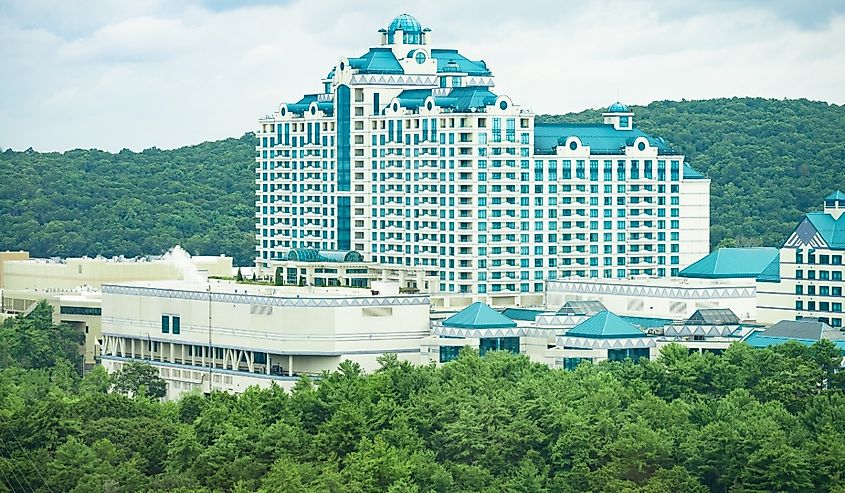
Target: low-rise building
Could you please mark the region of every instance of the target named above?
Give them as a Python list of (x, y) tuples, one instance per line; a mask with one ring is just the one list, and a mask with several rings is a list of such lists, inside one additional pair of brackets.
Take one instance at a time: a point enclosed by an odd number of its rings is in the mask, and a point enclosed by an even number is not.
[(341, 361), (348, 359), (360, 364), (363, 370), (372, 371), (378, 368), (377, 358), (386, 353), (396, 353), (401, 360), (420, 363), (420, 340), (429, 335), (429, 298), (423, 295), (372, 295), (371, 290), (342, 288), (309, 288), (244, 285), (228, 282), (210, 282), (205, 285), (175, 281), (110, 284), (103, 285), (103, 339), (102, 364), (113, 373), (129, 361), (145, 361), (156, 367), (168, 384), (168, 399), (193, 389), (241, 392), (251, 385), (267, 386), (274, 381), (289, 389), (301, 375), (319, 376), (324, 370), (335, 370)]
[(105, 283), (131, 281), (196, 279), (205, 275), (218, 276), (230, 276), (232, 272), (232, 258), (224, 256), (191, 256), (177, 247), (164, 256), (137, 258), (54, 258), (50, 259), (30, 258), (27, 252), (0, 252), (0, 270), (2, 274), (0, 288), (0, 312), (6, 316), (26, 314), (34, 308), (39, 300), (45, 300), (53, 306), (53, 322), (69, 324), (85, 334), (85, 342), (82, 349), (84, 370), (88, 370), (97, 362), (101, 340), (101, 286)]
[(749, 345), (759, 348), (782, 344), (791, 341), (806, 345), (811, 345), (821, 340), (830, 340), (845, 353), (845, 333), (817, 320), (803, 319), (799, 320), (787, 320), (781, 321), (764, 330), (758, 330), (750, 332), (743, 340)]

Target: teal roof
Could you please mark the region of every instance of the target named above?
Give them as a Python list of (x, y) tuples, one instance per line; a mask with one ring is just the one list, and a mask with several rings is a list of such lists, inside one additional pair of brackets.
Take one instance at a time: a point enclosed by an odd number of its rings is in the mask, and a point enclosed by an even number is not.
[(591, 154), (622, 154), (626, 146), (631, 146), (637, 138), (642, 137), (646, 138), (651, 146), (658, 148), (658, 154), (668, 155), (679, 154), (672, 149), (660, 138), (651, 137), (635, 127), (629, 130), (618, 130), (609, 124), (544, 123), (536, 123), (534, 131), (535, 141), (535, 151), (539, 154), (552, 154), (556, 146), (562, 145), (570, 135), (577, 137), (584, 146), (589, 146)]
[(435, 101), (438, 106), (451, 108), (460, 112), (481, 108), (494, 104), (498, 96), (485, 87), (459, 87), (451, 90), (447, 96), (435, 98)]
[(837, 219), (834, 219), (829, 213), (822, 212), (807, 213), (805, 217), (822, 237), (830, 249), (845, 249), (845, 213)]
[(310, 262), (363, 262), (363, 256), (358, 252), (353, 250), (349, 251), (318, 250), (310, 248), (296, 248), (288, 251), (286, 260)]
[(756, 279), (763, 282), (780, 282), (780, 258), (778, 254), (771, 262), (767, 267), (762, 270), (760, 274)]
[(536, 317), (545, 312), (542, 310), (519, 308), (505, 308), (501, 313), (512, 320), (529, 321), (535, 321)]
[(301, 114), (308, 110), (311, 103), (317, 100), (317, 94), (311, 94), (309, 95), (304, 95), (299, 101), (295, 103), (291, 103), (287, 104), (287, 110), (293, 113)]
[[(475, 86), (453, 88), (446, 96), (434, 96), (435, 103), (438, 107), (451, 109), (461, 112), (484, 108), (495, 103), (498, 96), (490, 91), (487, 87)], [(401, 92), (397, 97), (404, 108), (412, 109), (417, 109), (421, 107), (427, 97), (431, 96), (433, 90), (429, 89), (409, 89)]]
[(826, 197), (825, 200), (845, 200), (845, 194), (841, 191), (838, 190)]
[(404, 72), (401, 66), (390, 48), (378, 47), (380, 48), (371, 48), (369, 52), (357, 58), (349, 58), (349, 63), (352, 68), (357, 69), (360, 73), (383, 74), (403, 74)]
[(431, 95), (432, 91), (431, 89), (409, 89), (401, 92), (397, 97), (402, 107), (410, 109), (417, 109), (422, 106), (425, 99)]
[[(452, 49), (431, 49), (431, 57), (437, 61), (438, 72), (454, 71), (465, 73), (472, 76), (487, 76), (491, 75), (491, 71), (487, 68), (486, 64), (483, 60), (475, 61), (470, 60), (457, 52), (459, 51)], [(454, 62), (452, 66), (457, 70), (446, 68), (449, 62)]]
[(479, 302), (475, 302), (447, 319), (441, 324), (446, 327), (463, 328), (511, 328), (517, 326), (516, 322), (483, 303)]
[[(769, 336), (765, 335), (764, 331), (754, 332), (744, 339), (744, 342), (755, 348), (763, 348), (783, 344), (789, 341), (797, 342), (803, 345), (810, 346), (819, 341), (816, 339), (798, 338), (778, 336)], [(836, 341), (832, 341), (839, 349), (845, 352), (845, 340), (838, 340)]]
[(706, 179), (705, 175), (699, 171), (693, 168), (690, 164), (685, 162), (683, 170), (683, 179)]
[(626, 316), (621, 316), (622, 319), (640, 328), (646, 328), (663, 327), (672, 324), (673, 320), (669, 319), (648, 317)]
[(621, 338), (646, 337), (646, 334), (629, 322), (616, 315), (609, 311), (605, 310), (580, 323), (565, 333), (567, 337), (578, 337), (604, 339)]
[(777, 248), (769, 247), (759, 247), (755, 248), (722, 248), (715, 251), (680, 271), (679, 277), (716, 279), (721, 278), (757, 278), (765, 270), (780, 256)]
[(607, 108), (607, 112), (616, 113), (629, 113), (630, 109), (625, 105), (617, 101), (613, 104)]

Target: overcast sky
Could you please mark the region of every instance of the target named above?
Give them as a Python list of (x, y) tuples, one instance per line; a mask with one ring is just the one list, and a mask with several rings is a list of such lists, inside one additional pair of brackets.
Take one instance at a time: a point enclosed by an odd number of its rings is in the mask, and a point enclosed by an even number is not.
[(377, 31), (398, 14), (407, 11), (432, 30), (433, 46), (458, 49), (469, 58), (485, 60), (497, 78), (495, 92), (507, 94), (516, 102), (539, 113), (559, 113), (605, 106), (617, 99), (630, 104), (646, 104), (655, 100), (699, 99), (728, 96), (760, 96), (778, 98), (806, 98), (844, 104), (845, 92), (845, 1), (595, 1), (387, 1), (81, 0), (0, 0), (0, 148), (55, 150), (96, 147), (109, 150), (175, 147), (240, 135), (255, 128), (257, 118), (276, 109), (281, 101), (296, 101), (302, 93), (319, 92), (320, 80), (341, 56), (359, 56), (378, 41)]

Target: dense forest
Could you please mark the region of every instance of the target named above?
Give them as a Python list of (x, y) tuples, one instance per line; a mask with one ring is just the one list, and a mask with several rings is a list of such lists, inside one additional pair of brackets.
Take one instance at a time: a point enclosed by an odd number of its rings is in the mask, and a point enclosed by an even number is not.
[(251, 265), (254, 257), (255, 213), (254, 136), (247, 134), (238, 139), (229, 139), (171, 150), (148, 149), (138, 153), (126, 150), (116, 153), (93, 150), (73, 150), (62, 153), (14, 152), (6, 149), (0, 156), (0, 249), (25, 249), (35, 256), (133, 256), (162, 254), (178, 243), (192, 254), (233, 255), (240, 265)]
[(794, 343), (758, 350), (738, 342), (721, 356), (692, 354), (682, 346), (669, 346), (656, 361), (584, 363), (574, 371), (553, 370), (511, 353), (491, 352), (482, 357), (469, 348), (444, 367), (411, 365), (383, 355), (379, 371), (365, 376), (357, 365), (346, 361), (316, 384), (303, 378), (289, 394), (276, 387), (249, 390), (242, 396), (189, 394), (177, 402), (159, 402), (162, 381), (142, 363), (129, 374), (109, 375), (100, 367), (80, 378), (74, 367), (75, 333), (50, 324), (50, 307), (43, 303), (30, 317), (10, 319), (0, 325), (0, 491), (31, 492), (239, 491), (286, 492), (615, 492), (845, 492), (845, 400), (843, 375), (834, 373), (841, 354), (828, 340), (809, 347)]
[[(254, 139), (250, 133), (242, 137), (171, 150), (148, 149), (138, 154), (125, 150), (115, 154), (94, 150), (74, 150), (61, 153), (16, 152), (7, 149), (0, 157), (0, 249), (28, 249), (36, 256), (126, 255), (159, 254), (179, 243), (193, 254), (230, 254), (239, 265), (251, 265), (254, 252)], [(754, 98), (737, 98), (696, 101), (663, 101), (633, 108), (637, 126), (660, 137), (687, 155), (689, 162), (712, 179), (712, 240), (713, 245), (779, 245), (794, 226), (802, 213), (820, 208), (822, 198), (836, 188), (845, 189), (845, 107), (804, 100), (777, 100)], [(600, 121), (600, 110), (558, 116), (542, 115), (538, 120)]]

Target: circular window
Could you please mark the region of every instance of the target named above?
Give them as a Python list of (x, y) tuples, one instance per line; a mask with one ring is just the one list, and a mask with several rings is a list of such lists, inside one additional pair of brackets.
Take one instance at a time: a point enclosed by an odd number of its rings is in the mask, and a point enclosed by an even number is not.
[(418, 51), (415, 56), (415, 59), (418, 64), (424, 64), (426, 60), (426, 56), (424, 52)]
[(638, 147), (638, 148), (640, 151), (644, 151), (646, 147), (646, 144), (643, 142), (639, 142)]
[(399, 108), (398, 103), (394, 103), (393, 107), (393, 111), (398, 111)]
[(433, 109), (433, 105), (431, 101), (428, 101), (426, 105), (427, 110), (431, 111)]
[(578, 148), (578, 143), (575, 141), (571, 141), (569, 145), (570, 149), (574, 151), (575, 150)]
[(505, 100), (501, 101), (499, 107), (500, 105), (501, 110), (506, 110), (508, 106), (508, 104)]
[(281, 116), (285, 116), (286, 112), (286, 108), (281, 108), (280, 112)]
[(344, 62), (341, 62), (339, 66), (341, 72), (342, 71), (343, 71), (345, 67), (345, 66)]
[(312, 106), (311, 109), (311, 114), (314, 115), (316, 114), (316, 107)]

